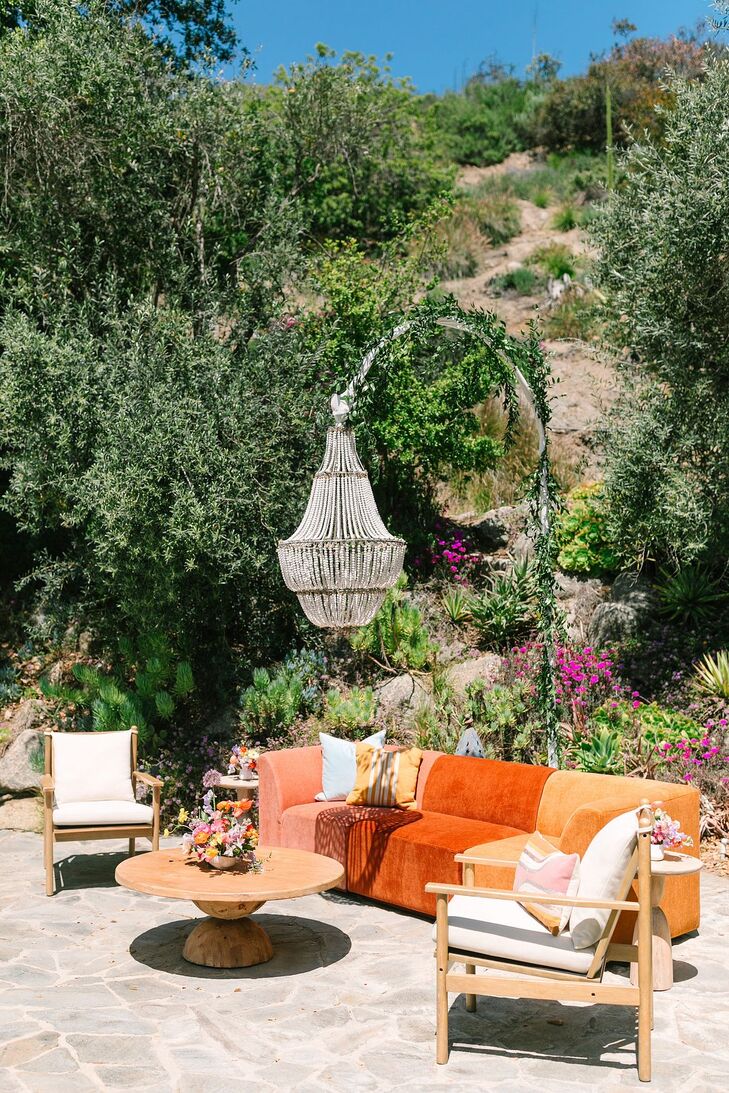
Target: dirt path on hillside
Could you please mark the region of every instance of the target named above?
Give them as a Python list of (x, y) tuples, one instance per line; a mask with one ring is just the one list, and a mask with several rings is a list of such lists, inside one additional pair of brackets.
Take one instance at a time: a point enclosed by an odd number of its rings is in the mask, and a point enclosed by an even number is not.
[[(463, 306), (474, 306), (497, 313), (504, 321), (509, 332), (515, 335), (526, 328), (529, 321), (540, 317), (548, 303), (546, 295), (520, 296), (510, 292), (502, 295), (494, 294), (488, 284), (493, 278), (521, 266), (535, 250), (551, 243), (561, 243), (577, 254), (590, 252), (585, 237), (578, 228), (564, 233), (550, 226), (555, 213), (555, 206), (543, 210), (528, 201), (518, 200), (521, 213), (521, 232), (505, 245), (484, 249), (478, 254), (479, 270), (475, 276), (445, 282), (444, 288), (455, 295)], [(553, 396), (552, 432), (572, 437), (584, 450), (588, 465), (595, 469), (600, 460), (593, 447), (595, 427), (603, 412), (615, 400), (615, 370), (588, 344), (579, 340), (547, 339), (545, 343), (557, 383)], [(487, 168), (469, 167), (463, 169), (458, 179), (460, 188), (467, 190), (475, 187), (487, 177), (512, 171), (524, 172), (536, 166), (529, 153), (515, 153), (500, 164)]]

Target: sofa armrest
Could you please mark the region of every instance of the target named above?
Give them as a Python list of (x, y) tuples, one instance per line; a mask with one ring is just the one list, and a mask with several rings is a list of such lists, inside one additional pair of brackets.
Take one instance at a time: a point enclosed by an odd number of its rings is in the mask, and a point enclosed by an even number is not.
[(320, 745), (266, 752), (261, 755), (258, 761), (259, 791), (259, 823), (261, 844), (265, 846), (280, 846), (280, 824), (283, 813), (293, 805), (314, 802), (315, 796), (322, 791), (322, 758)]
[(454, 861), (458, 863), (480, 865), (503, 867), (511, 867), (515, 868), (519, 864), (518, 860), (491, 858), (483, 856), (470, 854), (468, 851), (463, 853), (458, 853), (454, 855)]
[(52, 775), (45, 774), (40, 777), (41, 792), (46, 803), (53, 795), (55, 787), (54, 781)]
[(145, 771), (137, 770), (133, 772), (133, 778), (145, 785), (153, 788), (161, 789), (164, 783), (158, 778)]

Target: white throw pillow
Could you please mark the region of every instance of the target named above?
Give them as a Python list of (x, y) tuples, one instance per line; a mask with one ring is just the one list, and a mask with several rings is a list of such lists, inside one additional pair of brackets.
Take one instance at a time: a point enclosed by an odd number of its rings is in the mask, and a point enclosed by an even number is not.
[(53, 774), (56, 805), (88, 801), (134, 801), (131, 777), (131, 730), (87, 733), (54, 732), (52, 737), (53, 757)]
[[(583, 856), (580, 866), (580, 880), (576, 898), (585, 899), (591, 898), (610, 900), (620, 898), (622, 894), (621, 889), (628, 865), (636, 846), (638, 822), (635, 809), (614, 818), (594, 836)], [(583, 949), (595, 944), (603, 933), (610, 913), (610, 909), (574, 907), (570, 916), (569, 929), (575, 949)]]
[[(322, 792), (316, 795), (316, 801), (326, 801), (345, 800), (354, 787), (356, 778), (356, 742), (341, 739), (321, 732), (319, 736), (322, 749)], [(386, 728), (367, 738), (364, 742), (375, 747), (384, 747)]]

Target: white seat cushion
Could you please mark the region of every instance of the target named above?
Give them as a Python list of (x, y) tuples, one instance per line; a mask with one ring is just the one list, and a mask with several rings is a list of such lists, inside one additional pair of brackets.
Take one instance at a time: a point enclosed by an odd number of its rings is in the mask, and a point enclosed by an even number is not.
[(59, 806), (72, 802), (93, 801), (135, 801), (131, 780), (131, 731), (111, 731), (86, 733), (56, 732), (52, 733), (53, 775), (55, 790), (55, 803)]
[(55, 826), (102, 826), (118, 824), (152, 824), (153, 810), (151, 806), (125, 800), (110, 800), (106, 801), (92, 801), (68, 802), (53, 809), (53, 822)]
[(516, 901), (455, 895), (448, 906), (449, 932), (449, 949), (472, 952), (496, 959), (502, 959), (580, 973), (588, 972), (595, 949), (575, 950), (570, 933), (566, 931), (557, 936), (553, 935)]
[[(597, 833), (589, 844), (581, 861), (577, 897), (583, 899), (615, 900), (625, 896), (625, 874), (636, 846), (638, 822), (635, 809), (614, 818)], [(579, 949), (594, 945), (603, 934), (610, 914), (610, 909), (574, 907), (570, 915), (569, 928), (575, 947)]]

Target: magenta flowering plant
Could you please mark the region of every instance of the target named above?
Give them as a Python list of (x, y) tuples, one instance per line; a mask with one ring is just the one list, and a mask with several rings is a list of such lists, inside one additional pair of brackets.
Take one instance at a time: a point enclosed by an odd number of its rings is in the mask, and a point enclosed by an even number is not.
[(417, 569), (431, 571), (434, 576), (464, 584), (468, 583), (474, 578), (482, 561), (482, 554), (474, 549), (469, 540), (459, 531), (446, 531), (438, 521), (435, 526), (435, 531), (430, 544), (425, 553), (414, 558), (414, 564)]
[(693, 737), (682, 737), (677, 740), (660, 742), (656, 747), (656, 752), (663, 763), (672, 768), (682, 781), (689, 783), (703, 781), (707, 778), (717, 782), (725, 789), (729, 789), (729, 749), (720, 743), (720, 737), (711, 735), (713, 729), (717, 728), (723, 735), (726, 729), (726, 719), (721, 719), (718, 723), (707, 721), (703, 734)]
[(678, 849), (683, 846), (688, 847), (693, 847), (693, 838), (681, 830), (679, 821), (674, 820), (662, 808), (654, 806), (654, 825), (651, 837), (651, 842), (656, 845), (660, 845), (665, 849)]

